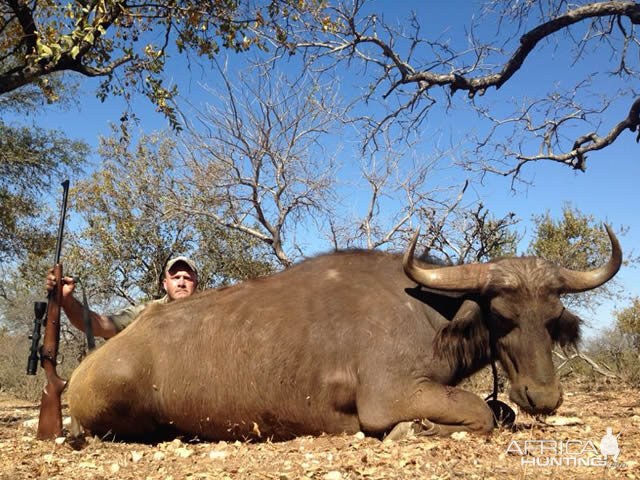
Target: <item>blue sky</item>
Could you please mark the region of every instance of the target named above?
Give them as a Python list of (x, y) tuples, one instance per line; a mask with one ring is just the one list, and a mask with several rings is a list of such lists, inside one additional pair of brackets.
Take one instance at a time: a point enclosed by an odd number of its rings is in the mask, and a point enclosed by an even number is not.
[[(570, 202), (582, 211), (617, 227), (622, 225), (630, 227), (629, 233), (621, 239), (623, 251), (637, 250), (640, 240), (640, 221), (636, 211), (640, 176), (640, 149), (632, 132), (625, 132), (614, 145), (589, 157), (587, 173), (575, 172), (566, 167), (547, 162), (534, 164), (526, 168), (526, 176), (534, 181), (533, 185), (519, 188), (516, 193), (511, 190), (511, 179), (494, 176), (487, 177), (483, 185), (473, 185), (467, 196), (472, 201), (476, 195), (497, 217), (512, 211), (522, 220), (518, 227), (526, 236), (532, 233), (531, 216), (549, 211), (553, 217), (558, 218), (565, 203)], [(607, 57), (589, 57), (587, 63), (572, 65), (567, 58), (567, 52), (561, 48), (546, 48), (544, 52), (533, 55), (511, 81), (497, 93), (493, 90), (487, 93), (487, 101), (499, 98), (508, 99), (548, 91), (554, 88), (569, 88), (575, 74), (590, 66), (592, 62), (608, 62)], [(119, 99), (108, 99), (104, 104), (98, 101), (94, 94), (96, 82), (81, 78), (83, 94), (80, 99), (80, 107), (67, 112), (49, 111), (36, 117), (34, 121), (43, 126), (63, 129), (70, 137), (84, 140), (96, 148), (99, 135), (109, 135), (109, 122), (117, 123), (124, 106)], [(464, 26), (468, 24), (474, 3), (456, 0), (449, 2), (376, 2), (372, 8), (383, 10), (387, 22), (406, 18), (408, 3), (423, 9), (417, 13), (425, 32), (441, 32), (443, 38), (451, 38), (455, 45), (465, 45)], [(426, 128), (440, 129), (445, 127), (462, 134), (477, 127), (472, 123), (467, 123), (469, 114), (455, 109), (447, 112), (441, 110), (430, 118)], [(178, 57), (170, 60), (168, 74), (181, 85), (191, 101), (196, 104), (206, 100), (198, 85), (201, 78), (184, 77), (184, 66)], [(145, 98), (137, 98), (133, 107), (141, 121), (140, 128), (146, 133), (166, 127), (165, 119), (153, 110)], [(640, 275), (638, 271), (623, 267), (618, 277), (630, 296), (640, 295)], [(611, 309), (626, 306), (607, 303), (589, 318), (595, 327), (611, 325)], [(624, 103), (603, 118), (603, 131), (607, 130), (626, 115)], [(346, 69), (343, 87), (347, 93), (359, 80)], [(604, 75), (597, 78), (604, 90), (616, 86)], [(349, 162), (357, 158), (357, 152), (343, 151), (344, 161)], [(477, 34), (493, 35), (492, 26), (486, 24)], [(242, 63), (242, 58), (233, 58), (233, 62)], [(428, 141), (423, 148), (429, 149)], [(522, 248), (526, 248), (526, 237)], [(320, 250), (329, 248), (318, 246)]]

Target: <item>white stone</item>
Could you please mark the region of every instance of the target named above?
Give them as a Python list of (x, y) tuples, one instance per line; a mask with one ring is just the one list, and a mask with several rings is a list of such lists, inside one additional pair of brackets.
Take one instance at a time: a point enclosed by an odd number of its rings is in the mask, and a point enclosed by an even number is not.
[(158, 452), (160, 451), (156, 452), (155, 452), (152, 457), (154, 461), (158, 461), (164, 459), (165, 455), (163, 452)]
[(228, 453), (225, 451), (215, 450), (211, 450), (208, 455), (210, 459), (222, 459), (228, 456)]
[(331, 471), (326, 474), (323, 477), (324, 480), (342, 480), (343, 477), (340, 471)]
[(182, 458), (187, 458), (194, 454), (193, 450), (184, 447), (180, 447), (175, 449), (175, 451), (176, 455)]
[(143, 452), (133, 451), (131, 451), (131, 459), (133, 463), (135, 463), (139, 462), (142, 458), (144, 454)]

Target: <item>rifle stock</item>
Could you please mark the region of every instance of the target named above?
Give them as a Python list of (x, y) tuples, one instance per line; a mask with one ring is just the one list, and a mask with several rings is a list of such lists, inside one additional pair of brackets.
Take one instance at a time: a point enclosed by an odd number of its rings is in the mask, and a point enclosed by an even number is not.
[(66, 209), (69, 180), (62, 183), (64, 191), (55, 257), (54, 275), (56, 280), (55, 288), (50, 292), (48, 299), (46, 322), (43, 344), (40, 353), (40, 360), (46, 376), (46, 382), (41, 399), (37, 438), (42, 440), (55, 438), (62, 435), (61, 395), (66, 385), (67, 381), (59, 377), (56, 370), (60, 330), (60, 316), (61, 312), (63, 268), (60, 262), (60, 255)]
[(41, 399), (40, 412), (37, 435), (37, 439), (49, 439), (58, 437), (62, 435), (61, 395), (66, 385), (66, 381), (59, 377), (56, 370), (60, 327), (60, 308), (62, 296), (62, 265), (58, 263), (54, 268), (54, 274), (56, 278), (56, 286), (49, 296), (47, 311), (47, 317), (44, 339), (40, 355), (47, 382), (43, 390)]

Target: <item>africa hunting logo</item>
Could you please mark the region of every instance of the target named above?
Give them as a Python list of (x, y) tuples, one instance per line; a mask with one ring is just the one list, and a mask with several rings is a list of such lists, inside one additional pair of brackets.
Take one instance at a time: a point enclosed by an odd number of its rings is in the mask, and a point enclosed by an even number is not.
[(621, 451), (617, 441), (626, 428), (625, 426), (618, 434), (614, 436), (611, 427), (606, 427), (606, 434), (600, 439), (600, 451), (591, 440), (527, 440), (521, 441), (513, 440), (509, 445), (505, 453), (520, 455), (521, 465), (540, 466), (587, 466), (604, 467), (608, 466), (612, 468), (626, 466), (622, 463), (618, 463), (618, 457)]

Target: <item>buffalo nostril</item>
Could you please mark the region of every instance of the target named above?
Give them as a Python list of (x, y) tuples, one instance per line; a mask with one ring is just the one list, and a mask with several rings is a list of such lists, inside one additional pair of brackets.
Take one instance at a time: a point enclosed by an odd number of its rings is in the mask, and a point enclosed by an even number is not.
[(524, 389), (526, 397), (531, 407), (535, 409), (536, 405), (534, 401), (529, 394), (529, 391), (528, 386), (525, 385)]

